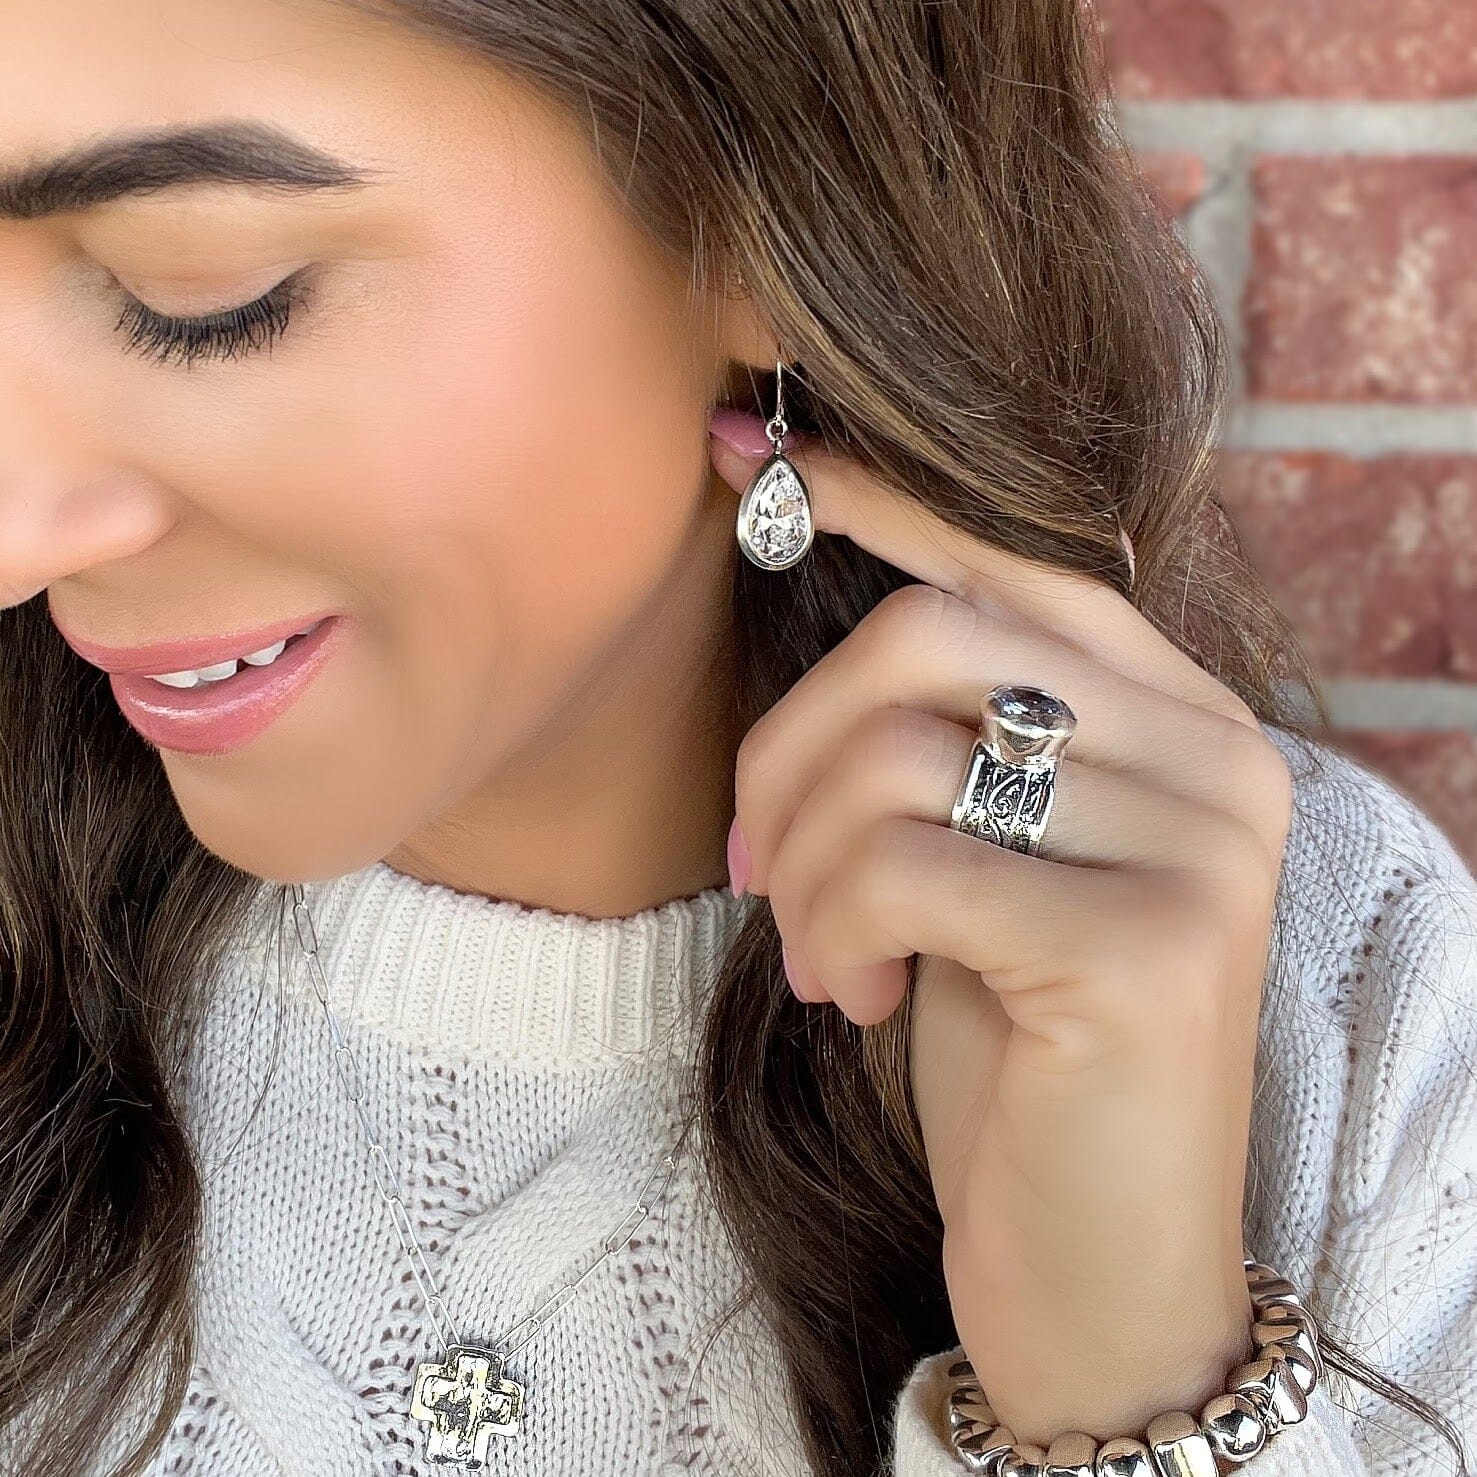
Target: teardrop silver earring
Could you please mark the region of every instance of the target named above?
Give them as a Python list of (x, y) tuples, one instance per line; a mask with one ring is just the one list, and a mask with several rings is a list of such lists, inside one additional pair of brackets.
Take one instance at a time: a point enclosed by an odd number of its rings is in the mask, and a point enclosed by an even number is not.
[(776, 365), (776, 409), (764, 428), (774, 450), (747, 485), (739, 504), (736, 527), (739, 545), (750, 561), (762, 569), (777, 571), (792, 567), (808, 553), (815, 535), (808, 490), (796, 466), (780, 451), (788, 427), (783, 415), (782, 362)]

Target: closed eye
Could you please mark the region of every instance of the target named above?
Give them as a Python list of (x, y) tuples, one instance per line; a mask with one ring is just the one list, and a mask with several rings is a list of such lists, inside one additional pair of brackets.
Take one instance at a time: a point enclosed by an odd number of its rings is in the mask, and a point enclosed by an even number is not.
[(262, 349), (269, 349), (287, 329), (295, 306), (307, 297), (303, 268), (282, 281), (257, 299), (243, 305), (195, 317), (175, 317), (159, 314), (130, 295), (114, 328), (125, 335), (124, 352), (136, 352), (158, 362), (190, 365), (202, 359), (238, 359)]

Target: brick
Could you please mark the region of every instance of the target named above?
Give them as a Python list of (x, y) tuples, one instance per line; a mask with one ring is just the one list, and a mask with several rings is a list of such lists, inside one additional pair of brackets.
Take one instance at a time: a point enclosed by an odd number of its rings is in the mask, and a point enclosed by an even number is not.
[(1162, 99), (1208, 97), (1273, 98), (1437, 99), (1477, 94), (1477, 6), (1443, 0), (1189, 0), (1098, 0), (1107, 59), (1120, 97)]
[(1477, 456), (1402, 454), (1361, 460), (1324, 452), (1221, 452), (1221, 491), (1250, 559), (1297, 630), (1321, 675), (1477, 679)]
[(1167, 214), (1172, 218), (1180, 217), (1201, 198), (1206, 188), (1207, 174), (1203, 158), (1192, 151), (1146, 150), (1137, 154), (1137, 162), (1147, 182)]
[(1253, 164), (1253, 264), (1244, 304), (1247, 338), (1247, 387), (1250, 395), (1286, 400), (1387, 401), (1460, 404), (1477, 401), (1477, 277), (1472, 260), (1477, 238), (1477, 158), (1473, 157), (1266, 157)]
[(1389, 779), (1420, 806), (1452, 840), (1470, 868), (1477, 868), (1477, 735), (1465, 732), (1404, 732), (1377, 730), (1340, 731), (1318, 735)]

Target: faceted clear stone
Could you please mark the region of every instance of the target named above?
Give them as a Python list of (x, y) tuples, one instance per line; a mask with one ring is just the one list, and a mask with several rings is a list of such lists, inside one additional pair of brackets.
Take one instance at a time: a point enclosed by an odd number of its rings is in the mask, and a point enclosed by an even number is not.
[(748, 505), (747, 522), (749, 540), (761, 557), (772, 563), (784, 563), (794, 558), (805, 545), (810, 532), (810, 519), (808, 501), (791, 465), (787, 460), (776, 460), (764, 473), (755, 487)]
[(1021, 726), (1052, 730), (1069, 725), (1075, 720), (1067, 705), (1052, 694), (1036, 687), (1015, 685), (1000, 693), (997, 702), (1001, 716)]
[(1069, 706), (1050, 692), (1028, 685), (1009, 685), (993, 691), (982, 706), (982, 728), (987, 736), (987, 743), (1007, 762), (1016, 763), (1033, 760), (1045, 762), (1058, 757), (1075, 729), (1076, 718)]

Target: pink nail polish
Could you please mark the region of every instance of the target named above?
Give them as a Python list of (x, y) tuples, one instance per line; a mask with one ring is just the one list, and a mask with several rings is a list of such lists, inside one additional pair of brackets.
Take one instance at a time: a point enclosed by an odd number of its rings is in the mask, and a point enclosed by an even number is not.
[(759, 416), (728, 407), (718, 407), (710, 414), (709, 432), (739, 453), (746, 456), (767, 456), (773, 449), (765, 433), (765, 421)]
[(735, 897), (742, 896), (747, 886), (751, 871), (751, 857), (745, 838), (735, 816), (730, 828), (727, 845), (727, 857), (731, 889)]

